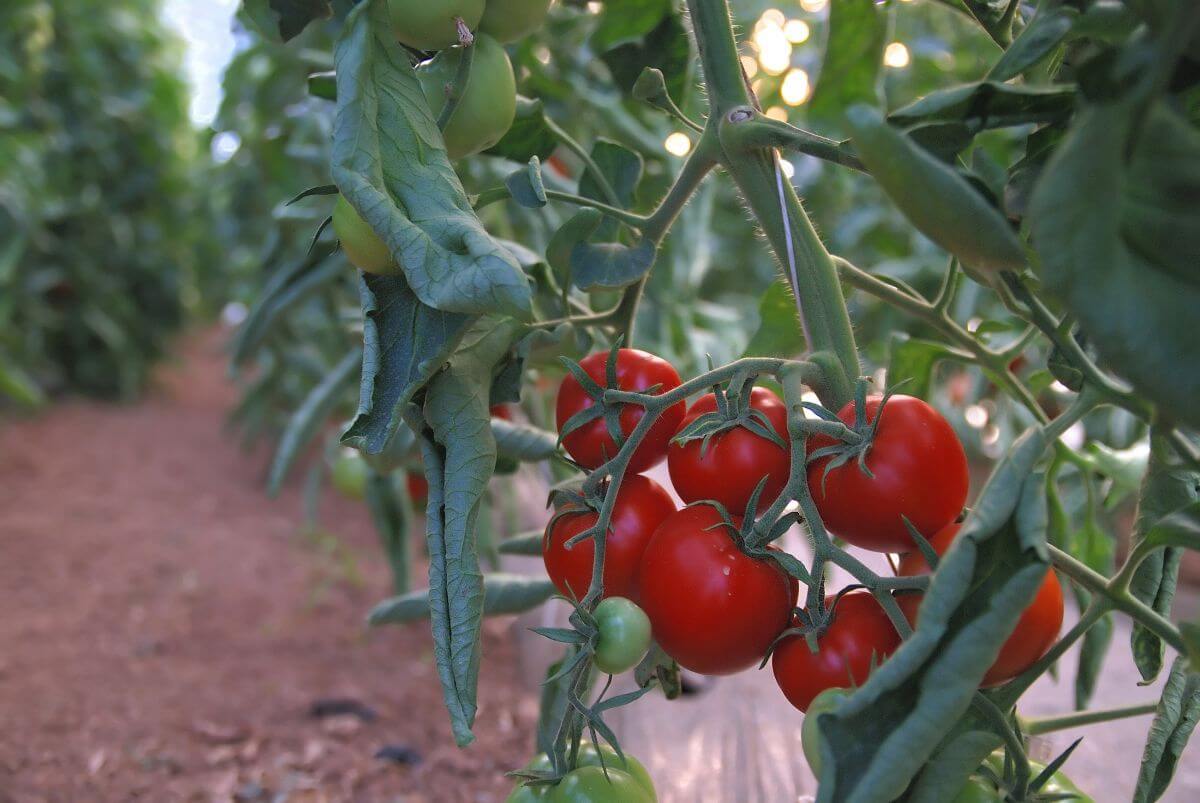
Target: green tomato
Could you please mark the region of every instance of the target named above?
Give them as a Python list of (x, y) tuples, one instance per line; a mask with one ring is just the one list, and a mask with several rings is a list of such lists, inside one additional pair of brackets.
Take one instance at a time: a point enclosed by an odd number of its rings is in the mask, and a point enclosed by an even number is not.
[(594, 659), (596, 667), (609, 674), (618, 674), (633, 668), (641, 661), (649, 647), (651, 638), (651, 623), (643, 610), (630, 600), (622, 597), (610, 597), (601, 601), (594, 612), (599, 631)]
[(656, 802), (657, 798), (652, 778), (642, 763), (630, 754), (626, 753), (624, 763), (611, 746), (604, 744), (598, 747), (590, 741), (582, 741), (578, 757), (578, 766), (600, 766), (600, 757), (603, 756), (604, 766), (610, 769), (616, 768), (630, 775), (649, 795), (651, 800)]
[(359, 453), (353, 450), (343, 449), (334, 461), (332, 467), (332, 478), (334, 486), (340, 493), (349, 498), (360, 500), (364, 498), (367, 479), (369, 472), (369, 466)]
[[(484, 33), (476, 37), (471, 68), (465, 88), (442, 133), (447, 153), (452, 160), (483, 151), (497, 143), (509, 129), (515, 117), (516, 103), (516, 87), (512, 66), (504, 49), (497, 41)], [(432, 59), (418, 66), (417, 73), (424, 94), (434, 117), (438, 117), (447, 100), (446, 91), (453, 83), (462, 54), (462, 48), (453, 48), (443, 51)]]
[(542, 803), (550, 800), (550, 795), (554, 787), (547, 784), (540, 784), (533, 786), (519, 783), (505, 799), (504, 803)]
[(1004, 799), (1002, 795), (988, 779), (972, 775), (953, 799), (952, 803), (1000, 803)]
[(814, 776), (820, 778), (821, 761), (819, 745), (820, 737), (817, 720), (818, 715), (831, 711), (839, 705), (841, 701), (851, 694), (851, 690), (843, 688), (833, 687), (820, 692), (809, 705), (802, 723), (802, 748)]
[(333, 228), (347, 257), (352, 264), (365, 272), (382, 275), (395, 274), (399, 268), (394, 261), (387, 246), (371, 227), (357, 212), (343, 196), (339, 195), (334, 207), (332, 218)]
[(550, 803), (654, 803), (655, 798), (630, 774), (614, 768), (605, 770), (598, 766), (579, 767), (568, 774), (554, 787), (546, 800)]
[(459, 43), (459, 32), (455, 18), (461, 18), (472, 31), (477, 27), (484, 13), (485, 0), (387, 0), (395, 38), (402, 43), (418, 50), (443, 50)]
[[(1061, 769), (1054, 773), (1048, 781), (1038, 790), (1038, 794), (1053, 795), (1073, 795), (1071, 799), (1083, 803), (1094, 803), (1093, 798), (1081, 791)], [(1003, 749), (992, 752), (984, 762), (997, 777), (1002, 777), (1004, 772), (1005, 755)], [(1030, 780), (1034, 779), (1044, 771), (1046, 765), (1036, 761), (1030, 761)]]
[(501, 43), (510, 43), (531, 34), (542, 26), (552, 0), (487, 0), (486, 7), (479, 25), (479, 30), (493, 37)]

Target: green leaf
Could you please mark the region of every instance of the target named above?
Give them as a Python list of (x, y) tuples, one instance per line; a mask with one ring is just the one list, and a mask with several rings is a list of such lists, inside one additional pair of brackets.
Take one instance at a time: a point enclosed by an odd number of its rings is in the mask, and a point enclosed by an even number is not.
[(542, 547), (544, 538), (544, 531), (536, 530), (516, 535), (501, 542), (498, 548), (498, 553), (541, 557), (543, 553)]
[(596, 52), (602, 53), (622, 44), (636, 41), (652, 30), (666, 17), (672, 14), (672, 0), (606, 0), (597, 27), (591, 36), (591, 45)]
[(520, 205), (527, 208), (536, 209), (544, 207), (547, 203), (547, 199), (541, 173), (540, 164), (537, 157), (532, 157), (527, 166), (510, 174), (505, 180), (505, 185), (513, 199)]
[(601, 53), (601, 58), (608, 67), (616, 85), (626, 92), (632, 94), (639, 78), (647, 68), (658, 69), (664, 78), (668, 93), (679, 103), (686, 103), (693, 82), (694, 66), (690, 39), (679, 16), (670, 12), (641, 39), (618, 45)]
[(1053, 123), (1069, 117), (1075, 101), (1075, 88), (1067, 86), (1035, 86), (1006, 84), (995, 81), (982, 81), (935, 91), (889, 114), (887, 119), (895, 125), (902, 127), (933, 123), (963, 123), (972, 134), (982, 130), (1038, 123)]
[(491, 422), (493, 435), (495, 439), (498, 452), (501, 456), (509, 457), (528, 462), (534, 462), (548, 459), (557, 452), (558, 434), (528, 425), (506, 421), (494, 417)]
[(760, 298), (758, 307), (759, 323), (742, 356), (793, 357), (805, 352), (805, 341), (794, 297), (789, 283), (782, 279), (775, 279)]
[(4, 354), (0, 352), (0, 397), (6, 397), (18, 404), (31, 408), (39, 407), (45, 403), (46, 399), (41, 389), (32, 377), (27, 374), (21, 367), (13, 362)]
[(1034, 242), (1041, 257), (1041, 276), (1047, 289), (1064, 302), (1102, 359), (1170, 417), (1200, 426), (1200, 340), (1194, 336), (1195, 316), (1200, 300), (1200, 207), (1184, 199), (1200, 197), (1200, 134), (1161, 100), (1142, 113), (1138, 104), (1124, 102), (1086, 108), (1043, 171), (1031, 199), (1029, 216)]
[(1030, 475), (1049, 442), (1042, 430), (1033, 428), (1020, 437), (997, 466), (951, 548), (941, 560), (922, 603), (916, 630), (839, 709), (821, 718), (826, 747), (818, 800), (890, 801), (900, 797), (931, 755), (967, 712), (983, 676), (1049, 570), (1045, 550), (1045, 494), (1041, 478)]
[(336, 79), (334, 71), (324, 71), (308, 75), (307, 81), (308, 91), (311, 96), (328, 100), (336, 100)]
[(1050, 55), (1066, 38), (1079, 14), (1075, 9), (1065, 6), (1047, 9), (1043, 6), (991, 69), (986, 77), (993, 81), (1006, 81), (1023, 73)]
[(855, 103), (877, 104), (879, 100), (879, 83), (884, 47), (888, 37), (889, 22), (887, 12), (872, 0), (841, 0), (831, 4), (829, 14), (829, 31), (824, 58), (813, 96), (808, 106), (810, 116), (838, 118), (842, 111)]
[(634, 670), (635, 681), (639, 687), (646, 688), (652, 681), (657, 681), (662, 689), (665, 697), (670, 700), (677, 699), (682, 693), (682, 684), (679, 665), (653, 640), (646, 655)]
[(890, 356), (887, 372), (887, 382), (889, 387), (894, 387), (903, 382), (903, 393), (922, 399), (929, 399), (931, 391), (934, 370), (938, 362), (952, 354), (952, 350), (943, 343), (911, 337), (901, 332), (895, 332), (890, 339), (889, 352)]
[(540, 160), (547, 159), (558, 144), (556, 137), (546, 123), (543, 105), (541, 99), (532, 99), (518, 95), (516, 101), (516, 114), (513, 124), (497, 144), (486, 150), (487, 154), (509, 159), (521, 163), (526, 163), (535, 156)]
[(311, 22), (332, 17), (332, 8), (329, 0), (244, 0), (244, 9), (261, 33), (273, 40), (288, 41), (301, 33)]
[(553, 270), (558, 281), (563, 287), (571, 282), (572, 270), (571, 256), (575, 247), (584, 243), (600, 226), (603, 221), (603, 213), (591, 208), (585, 208), (578, 211), (561, 225), (551, 237), (546, 249), (547, 262)]
[[(618, 207), (631, 208), (635, 205), (636, 190), (643, 168), (643, 159), (639, 154), (616, 142), (600, 139), (594, 145), (591, 152), (592, 159), (615, 194)], [(586, 170), (579, 182), (579, 195), (606, 203), (612, 202), (601, 189), (591, 170)], [(619, 230), (619, 222), (606, 216), (591, 240), (616, 241)]]
[(282, 434), (268, 474), (268, 494), (277, 495), (294, 461), (320, 432), (333, 412), (344, 391), (350, 387), (361, 358), (361, 350), (356, 348), (348, 352), (328, 374), (310, 391), (301, 404), (292, 414)]
[[(487, 615), (507, 615), (520, 613), (535, 608), (552, 597), (557, 591), (549, 579), (502, 573), (493, 573), (483, 576), (484, 595), (483, 612)], [(430, 618), (430, 604), (429, 589), (420, 589), (403, 595), (390, 598), (376, 605), (368, 615), (368, 624), (374, 626), (386, 624), (402, 624)]]
[(475, 718), (480, 651), (480, 627), (483, 611), (483, 587), (475, 541), (480, 504), (496, 463), (497, 449), (492, 435), (489, 392), (495, 369), (507, 355), (520, 330), (520, 324), (511, 319), (488, 316), (477, 320), (463, 337), (460, 347), (427, 387), (421, 413), (425, 422), (421, 434), (429, 493), (426, 520), (429, 555), (429, 582), (435, 657), (455, 737), (460, 747), (474, 740), (470, 729)]
[(502, 312), (525, 320), (531, 313), (531, 289), (521, 268), (509, 252), (493, 240), (480, 223), (444, 150), (441, 137), (405, 51), (392, 37), (386, 2), (374, 0), (356, 7), (349, 16), (335, 50), (338, 96), (332, 160), (333, 178), (345, 198), (387, 244), (416, 296), (427, 306), (445, 312), (471, 314)]
[(958, 257), (964, 266), (983, 273), (1022, 269), (1025, 263), (1022, 245), (1005, 218), (952, 168), (929, 154), (887, 123), (875, 108), (857, 104), (847, 111), (846, 117), (857, 151), (873, 177), (911, 223), (936, 243)]
[(1180, 656), (1175, 659), (1147, 738), (1132, 803), (1151, 803), (1161, 797), (1168, 787), (1188, 740), (1200, 717), (1200, 675), (1189, 671), (1187, 658)]
[(271, 335), (277, 322), (290, 311), (325, 287), (350, 274), (352, 270), (342, 254), (314, 253), (279, 269), (268, 280), (259, 293), (255, 303), (238, 329), (231, 346), (231, 362), (235, 367), (243, 365)]
[(473, 318), (432, 309), (418, 300), (402, 276), (375, 276), (363, 273), (360, 286), (364, 316), (364, 347), (359, 407), (354, 420), (341, 440), (370, 454), (380, 453), (401, 425), (404, 408), (443, 365), (460, 341)]
[(572, 248), (570, 257), (571, 277), (574, 284), (585, 291), (620, 288), (634, 283), (646, 275), (654, 263), (656, 248), (653, 242), (645, 241), (630, 247), (620, 243), (601, 243), (579, 242)]

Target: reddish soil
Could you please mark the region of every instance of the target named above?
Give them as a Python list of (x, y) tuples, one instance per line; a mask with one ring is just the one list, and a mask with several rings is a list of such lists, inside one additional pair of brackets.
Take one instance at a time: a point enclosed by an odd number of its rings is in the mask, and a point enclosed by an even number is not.
[[(486, 624), (477, 742), (466, 750), (455, 749), (441, 698), (426, 625), (366, 632), (363, 614), (388, 591), (386, 570), (362, 507), (330, 497), (322, 504), (326, 535), (303, 535), (299, 491), (294, 486), (272, 501), (262, 491), (267, 454), (240, 451), (223, 418), (237, 394), (226, 381), (220, 335), (209, 333), (186, 342), (180, 362), (166, 370), (144, 402), (125, 407), (68, 401), (35, 418), (0, 425), (0, 801), (329, 801), (435, 803), (500, 801), (509, 787), (501, 773), (528, 760), (537, 703), (518, 681), (507, 621)], [(352, 698), (379, 714), (372, 722), (350, 715), (314, 718), (310, 706), (322, 698)], [(410, 748), (419, 760), (407, 765), (373, 757), (384, 744)]]

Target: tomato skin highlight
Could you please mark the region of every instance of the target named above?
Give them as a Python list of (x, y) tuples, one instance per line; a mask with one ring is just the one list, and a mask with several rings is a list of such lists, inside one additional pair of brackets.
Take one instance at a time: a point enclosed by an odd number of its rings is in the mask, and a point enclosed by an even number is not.
[(339, 195), (335, 203), (332, 215), (332, 226), (340, 242), (341, 247), (347, 258), (354, 266), (365, 272), (380, 275), (392, 275), (399, 272), (399, 267), (394, 261), (387, 246), (371, 227), (358, 213), (343, 196)]
[[(640, 392), (659, 384), (656, 394), (660, 394), (673, 389), (681, 384), (679, 375), (670, 363), (650, 353), (635, 349), (619, 349), (617, 359), (617, 387), (622, 390)], [(676, 431), (685, 411), (685, 402), (679, 401), (662, 412), (632, 455), (628, 471), (639, 474), (665, 459), (670, 439)], [(617, 454), (617, 447), (607, 430), (603, 418), (598, 418), (563, 437), (563, 445), (574, 460), (587, 469), (595, 469)], [(556, 402), (556, 423), (560, 432), (567, 421), (575, 414), (594, 405), (594, 401), (573, 376), (568, 374), (561, 383)], [(579, 363), (584, 372), (602, 387), (606, 386), (607, 352), (595, 352)], [(627, 438), (646, 412), (635, 404), (622, 405), (619, 416), (621, 431)]]
[[(648, 478), (637, 474), (626, 476), (621, 484), (606, 539), (603, 577), (606, 597), (627, 597), (636, 601), (634, 579), (643, 553), (660, 523), (676, 511), (675, 502), (663, 486)], [(582, 599), (590, 586), (595, 543), (589, 539), (580, 542), (568, 550), (565, 546), (567, 540), (592, 526), (598, 520), (598, 513), (578, 508), (578, 512), (566, 512), (551, 521), (543, 538), (543, 558), (549, 576), (564, 596)]]
[(634, 668), (646, 654), (651, 640), (651, 625), (644, 611), (632, 601), (623, 597), (608, 597), (600, 602), (594, 613), (599, 631), (599, 636), (595, 647), (594, 662), (597, 668), (608, 674), (619, 674)]
[(387, 0), (394, 34), (398, 41), (419, 50), (443, 50), (459, 43), (459, 34), (454, 17), (461, 17), (471, 31), (475, 31), (485, 11), (485, 0)]
[[(516, 102), (516, 88), (514, 72), (507, 54), (501, 45), (484, 33), (475, 38), (473, 59), (466, 86), (442, 133), (447, 155), (452, 160), (478, 153), (496, 144), (510, 128), (515, 118)], [(416, 73), (434, 118), (439, 116), (447, 101), (446, 86), (453, 84), (462, 56), (462, 48), (445, 49), (432, 59), (418, 66)]]
[[(668, 452), (668, 466), (673, 487), (686, 504), (708, 499), (720, 502), (733, 514), (743, 515), (754, 489), (765, 476), (768, 480), (759, 499), (759, 511), (770, 505), (784, 488), (788, 478), (790, 463), (789, 451), (742, 426), (712, 436), (705, 451), (702, 440), (692, 440), (682, 444), (672, 444)], [(776, 394), (766, 388), (754, 387), (751, 394), (751, 408), (763, 412), (784, 443), (788, 442), (786, 406)], [(701, 415), (717, 410), (715, 395), (709, 393), (696, 401), (688, 410), (680, 426), (680, 431)]]
[(629, 773), (612, 767), (606, 770), (599, 766), (581, 766), (567, 774), (553, 789), (546, 799), (551, 803), (654, 803), (656, 797), (648, 791)]
[[(818, 638), (818, 652), (812, 653), (805, 638), (797, 635), (781, 640), (773, 652), (772, 667), (776, 681), (791, 704), (802, 712), (806, 712), (816, 696), (827, 689), (861, 686), (867, 679), (873, 664), (878, 665), (900, 645), (901, 639), (878, 601), (866, 589), (857, 589), (842, 595), (838, 600), (828, 627)], [(826, 599), (826, 606), (833, 605), (834, 597)]]
[(637, 600), (650, 618), (655, 641), (684, 667), (703, 674), (726, 675), (757, 665), (780, 632), (788, 625), (797, 598), (798, 584), (772, 560), (751, 558), (740, 551), (725, 526), (714, 527), (722, 521), (716, 508), (702, 504), (682, 509), (662, 522), (644, 552), (637, 577)]
[[(958, 517), (967, 498), (969, 479), (967, 457), (951, 426), (936, 410), (918, 398), (896, 394), (888, 400), (865, 462), (875, 477), (865, 475), (854, 458), (824, 474), (832, 457), (819, 458), (808, 466), (808, 480), (811, 493), (827, 529), (856, 547), (881, 552), (907, 552), (917, 548), (904, 523), (905, 516), (919, 532), (935, 532)], [(808, 445), (809, 454), (836, 442), (827, 436), (813, 436)], [(853, 425), (855, 418), (854, 402), (850, 402), (837, 415), (844, 424)], [(882, 397), (876, 396), (867, 398), (866, 419), (873, 422)]]
[(510, 43), (522, 38), (538, 30), (543, 24), (552, 0), (488, 0), (479, 24), (479, 30), (492, 36), (501, 43)]
[[(1061, 629), (1064, 613), (1064, 602), (1061, 584), (1052, 568), (1047, 573), (1033, 600), (1020, 617), (1013, 631), (1002, 646), (996, 660), (984, 676), (981, 685), (986, 688), (998, 685), (1012, 679), (1037, 662), (1055, 643)], [(914, 551), (902, 556), (897, 568), (897, 575), (910, 577), (929, 573), (930, 569), (920, 552)], [(961, 524), (953, 523), (939, 530), (928, 542), (939, 556), (944, 555), (961, 529)], [(907, 619), (915, 626), (922, 594), (907, 593), (896, 597)]]

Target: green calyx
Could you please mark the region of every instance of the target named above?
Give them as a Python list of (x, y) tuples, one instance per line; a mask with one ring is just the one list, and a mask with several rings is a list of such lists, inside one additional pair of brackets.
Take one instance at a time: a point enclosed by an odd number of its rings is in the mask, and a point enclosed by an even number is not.
[(852, 427), (846, 428), (835, 413), (819, 405), (806, 402), (802, 405), (814, 413), (823, 421), (833, 425), (831, 434), (840, 439), (839, 443), (817, 449), (807, 455), (807, 462), (811, 463), (822, 458), (832, 457), (826, 465), (822, 474), (822, 492), (828, 476), (831, 472), (852, 460), (856, 460), (861, 471), (870, 478), (874, 476), (866, 462), (887, 402), (897, 389), (893, 388), (886, 391), (872, 421), (866, 421), (866, 401), (867, 379), (860, 379), (856, 386), (855, 397), (855, 420)]
[[(566, 421), (560, 429), (558, 441), (559, 446), (566, 436), (603, 416), (606, 429), (618, 450), (623, 446), (626, 439), (621, 427), (620, 416), (622, 405), (606, 403), (604, 399), (605, 390), (618, 390), (617, 361), (623, 338), (618, 338), (610, 350), (605, 367), (605, 387), (600, 385), (575, 361), (565, 357), (559, 358), (562, 363), (594, 402), (593, 405), (580, 411)], [(650, 394), (660, 389), (659, 384), (643, 389), (634, 389), (639, 393)]]
[(680, 445), (696, 440), (701, 440), (701, 458), (705, 456), (713, 438), (727, 431), (741, 427), (767, 440), (783, 449), (789, 446), (775, 430), (764, 413), (751, 407), (751, 394), (755, 377), (750, 377), (737, 384), (736, 376), (724, 389), (720, 385), (712, 387), (718, 410), (699, 416), (673, 437), (672, 442)]

